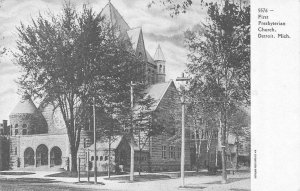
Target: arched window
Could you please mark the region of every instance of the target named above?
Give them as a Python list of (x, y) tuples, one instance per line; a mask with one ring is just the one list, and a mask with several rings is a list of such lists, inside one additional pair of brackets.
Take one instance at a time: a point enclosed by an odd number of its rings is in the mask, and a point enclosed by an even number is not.
[(18, 135), (18, 129), (15, 129), (15, 135)]
[(100, 157), (96, 156), (96, 161), (98, 161), (98, 158)]
[(48, 165), (48, 149), (46, 145), (42, 144), (38, 146), (36, 150), (36, 165), (39, 166)]
[(94, 161), (94, 156), (91, 156), (91, 161)]
[(60, 148), (56, 146), (52, 148), (50, 152), (50, 159), (51, 157), (50, 162), (51, 166), (55, 166), (63, 164), (62, 163), (62, 152)]
[(159, 68), (159, 73), (163, 72), (162, 71), (162, 65), (160, 65)]
[(27, 133), (27, 126), (28, 125), (24, 124), (22, 126), (22, 135), (26, 135)]
[(15, 127), (14, 131), (14, 135), (18, 135), (18, 124), (15, 124), (14, 129)]
[(103, 161), (103, 156), (100, 156), (100, 161)]
[(24, 163), (25, 167), (34, 165), (34, 150), (30, 147), (28, 147), (24, 152)]
[(27, 129), (22, 129), (22, 135), (27, 135)]
[(105, 161), (109, 160), (108, 159), (108, 156), (105, 156)]

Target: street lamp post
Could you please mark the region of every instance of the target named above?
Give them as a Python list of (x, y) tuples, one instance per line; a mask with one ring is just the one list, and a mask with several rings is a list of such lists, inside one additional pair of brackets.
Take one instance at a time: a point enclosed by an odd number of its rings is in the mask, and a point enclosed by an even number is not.
[[(134, 181), (134, 146), (133, 129), (133, 125), (132, 120), (131, 118), (131, 122), (130, 137), (131, 141), (130, 142), (131, 150), (130, 157), (131, 155), (130, 162), (130, 181)], [(137, 84), (135, 84), (131, 81), (130, 87), (131, 99), (131, 111), (133, 111), (134, 102), (133, 97), (133, 87)]]
[[(184, 187), (184, 173), (185, 157), (185, 98), (184, 91), (181, 97), (182, 111), (182, 137), (181, 154), (181, 187)], [(183, 72), (182, 77), (177, 77), (176, 81), (187, 81), (190, 79), (185, 77)]]

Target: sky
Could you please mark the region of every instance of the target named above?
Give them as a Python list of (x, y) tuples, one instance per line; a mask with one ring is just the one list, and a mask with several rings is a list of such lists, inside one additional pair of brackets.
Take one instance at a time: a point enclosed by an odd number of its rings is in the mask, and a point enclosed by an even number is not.
[[(153, 56), (159, 43), (166, 59), (166, 80), (175, 79), (185, 70), (187, 61), (187, 51), (184, 45), (184, 30), (197, 28), (200, 22), (205, 21), (205, 11), (196, 0), (193, 5), (186, 13), (172, 18), (168, 12), (164, 8), (157, 4), (149, 8), (147, 6), (150, 0), (111, 0), (111, 2), (120, 13), (131, 28), (142, 27), (144, 35), (145, 46), (149, 53)], [(0, 59), (0, 124), (3, 119), (8, 119), (10, 113), (19, 101), (18, 88), (16, 81), (20, 75), (18, 67), (14, 63), (12, 52), (16, 51), (16, 40), (18, 39), (16, 28), (21, 23), (30, 24), (32, 18), (35, 19), (39, 13), (43, 15), (49, 11), (56, 13), (60, 13), (64, 0), (3, 0), (0, 10), (0, 48), (5, 47), (8, 51)], [(87, 3), (92, 7), (94, 11), (100, 12), (104, 6), (108, 3), (108, 0), (70, 0), (71, 4), (80, 10), (84, 2)]]

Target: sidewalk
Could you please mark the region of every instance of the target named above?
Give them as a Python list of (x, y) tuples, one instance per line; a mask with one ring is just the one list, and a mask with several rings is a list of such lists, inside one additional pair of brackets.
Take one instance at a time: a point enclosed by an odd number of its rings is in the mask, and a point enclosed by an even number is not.
[[(102, 189), (130, 191), (141, 191), (139, 190), (147, 191), (160, 190), (164, 191), (183, 190), (192, 190), (215, 191), (250, 191), (250, 172), (239, 172), (233, 175), (231, 174), (228, 175), (228, 184), (221, 184), (221, 175), (210, 176), (203, 174), (192, 176), (185, 176), (185, 184), (187, 188), (180, 188), (181, 182), (180, 178), (161, 179), (155, 180), (150, 180), (132, 183), (128, 181), (124, 180), (107, 180), (107, 176), (97, 177), (97, 181), (106, 184), (104, 185), (93, 185), (94, 177), (90, 177), (90, 184), (87, 183), (87, 177), (81, 178), (82, 183), (78, 183), (78, 178), (60, 177), (45, 177), (48, 175), (56, 173), (57, 172), (36, 171), (35, 174), (23, 175), (0, 175), (0, 179), (4, 180), (11, 179), (16, 179), (20, 178), (27, 179), (40, 179), (45, 181), (49, 181), (48, 183), (54, 182), (56, 184), (71, 184), (77, 187), (96, 189)], [(162, 172), (158, 173), (141, 173), (144, 175), (148, 174), (155, 175), (163, 175), (170, 174), (170, 172)], [(125, 177), (130, 175), (114, 175), (110, 178)], [(138, 176), (137, 171), (134, 176)], [(8, 172), (17, 172), (15, 171), (5, 171)]]

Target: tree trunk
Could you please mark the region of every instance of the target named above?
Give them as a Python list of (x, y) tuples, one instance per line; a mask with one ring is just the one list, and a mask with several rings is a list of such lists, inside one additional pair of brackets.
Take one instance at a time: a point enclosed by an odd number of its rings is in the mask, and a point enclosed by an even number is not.
[(148, 160), (147, 159), (148, 163), (148, 172), (151, 172), (152, 171), (151, 166), (151, 160), (150, 162), (151, 156), (151, 152), (150, 154), (151, 150), (151, 149), (150, 145), (151, 147), (150, 143), (150, 139), (149, 137), (149, 141), (148, 144), (149, 142), (149, 147)]
[(222, 145), (221, 144), (222, 148), (222, 183), (227, 183), (227, 179), (226, 164), (226, 139), (227, 129), (226, 131), (227, 121), (226, 106), (225, 104), (224, 113), (224, 122), (222, 130), (222, 143), (221, 141)]
[(226, 164), (226, 158), (225, 151), (226, 153), (225, 148), (225, 147), (222, 146), (222, 183), (227, 183), (227, 179)]
[(239, 145), (239, 140), (237, 135), (236, 140), (237, 138), (236, 143), (236, 163), (235, 168), (238, 169), (238, 159)]
[(71, 172), (77, 172), (77, 150), (76, 152), (73, 148), (73, 151), (71, 153)]
[(108, 158), (109, 156), (108, 161), (108, 178), (110, 178), (110, 171), (111, 157), (111, 137), (109, 134), (109, 151)]
[(139, 163), (139, 177), (141, 174), (141, 150), (142, 152), (141, 145), (141, 137), (140, 132), (141, 134), (140, 129), (139, 127), (139, 135), (138, 133), (139, 141), (139, 161), (138, 159)]
[(194, 132), (195, 140), (195, 157), (196, 161), (195, 159), (196, 169), (197, 174), (199, 171), (199, 165), (198, 162), (199, 164), (198, 150), (198, 145), (197, 140), (198, 142), (197, 138), (197, 134), (198, 133)]
[(200, 161), (201, 154), (201, 150), (202, 140), (200, 138), (200, 134), (199, 137), (198, 152), (197, 150), (198, 154), (198, 158), (199, 164), (198, 163), (199, 167), (200, 169), (200, 165), (201, 159)]
[(210, 161), (211, 160), (210, 153), (212, 138), (212, 132), (210, 132), (212, 131), (208, 132), (207, 143), (207, 156), (208, 166), (208, 170), (211, 170), (211, 173), (213, 169), (211, 168)]
[(142, 152), (141, 154), (142, 150), (143, 149), (140, 149), (139, 158), (139, 175), (141, 175), (141, 158)]
[(218, 167), (218, 148), (216, 146), (215, 155), (216, 158), (215, 159), (215, 165), (217, 169)]

